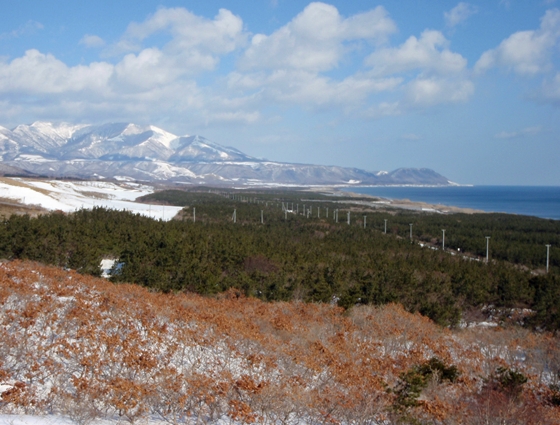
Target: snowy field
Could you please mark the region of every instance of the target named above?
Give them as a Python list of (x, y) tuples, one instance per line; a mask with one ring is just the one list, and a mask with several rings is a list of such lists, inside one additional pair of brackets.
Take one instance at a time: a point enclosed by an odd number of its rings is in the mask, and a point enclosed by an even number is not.
[(130, 211), (157, 219), (170, 220), (183, 208), (178, 207), (143, 204), (134, 202), (137, 198), (154, 192), (154, 188), (148, 185), (126, 182), (116, 184), (107, 182), (81, 181), (38, 180), (14, 178), (0, 178), (0, 198), (13, 200), (22, 204), (39, 206), (48, 210), (60, 210), (66, 212), (72, 212), (79, 209), (91, 209), (96, 206), (105, 208)]
[[(61, 416), (44, 416), (22, 415), (0, 415), (0, 425), (74, 425), (75, 423), (71, 419)], [(98, 421), (99, 425), (107, 423), (111, 423), (107, 421)]]

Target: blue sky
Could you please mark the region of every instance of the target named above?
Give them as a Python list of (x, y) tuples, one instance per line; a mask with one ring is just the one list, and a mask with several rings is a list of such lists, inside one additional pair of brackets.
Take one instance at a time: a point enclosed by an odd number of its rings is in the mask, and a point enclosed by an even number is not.
[(356, 167), (374, 171), (410, 167), (430, 167), (458, 183), (495, 184), (560, 185), (560, 0), (493, 0), (464, 2), (436, 0), (307, 2), (296, 0), (235, 1), (231, 0), (181, 1), (99, 0), (95, 2), (20, 0), (4, 3), (0, 21), (0, 125), (9, 128), (39, 120), (76, 123), (100, 123), (122, 121), (155, 125), (177, 134), (200, 134), (220, 144), (233, 146), (253, 156), (283, 161)]

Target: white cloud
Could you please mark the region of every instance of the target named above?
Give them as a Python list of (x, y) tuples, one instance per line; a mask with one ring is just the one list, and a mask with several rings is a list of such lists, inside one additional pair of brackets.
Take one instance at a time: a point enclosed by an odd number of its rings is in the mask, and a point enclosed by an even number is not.
[(444, 12), (444, 18), (447, 26), (452, 28), (465, 21), (472, 15), (477, 13), (478, 11), (477, 7), (468, 3), (461, 2), (448, 12)]
[(372, 53), (366, 60), (366, 64), (372, 67), (375, 74), (380, 75), (385, 75), (410, 71), (415, 70), (443, 75), (461, 72), (466, 68), (467, 62), (460, 54), (452, 52), (448, 49), (449, 43), (440, 31), (426, 30), (421, 35), (419, 39), (414, 36), (409, 37), (401, 46), (394, 48), (385, 48)]
[(391, 116), (397, 116), (403, 114), (402, 105), (398, 102), (379, 102), (381, 103), (371, 106), (361, 113), (364, 118), (377, 119), (384, 117)]
[[(69, 66), (53, 55), (29, 49), (21, 58), (0, 60), (0, 97), (8, 106), (1, 112), (4, 117), (26, 114), (38, 119), (163, 122), (203, 125), (222, 123), (252, 124), (269, 120), (269, 106), (294, 107), (315, 110), (334, 110), (367, 118), (401, 114), (413, 109), (431, 107), (438, 104), (466, 101), (475, 88), (465, 76), (466, 61), (460, 54), (452, 52), (445, 37), (438, 31), (424, 31), (419, 38), (411, 37), (399, 47), (386, 47), (387, 39), (397, 28), (382, 7), (344, 18), (335, 7), (322, 3), (312, 3), (287, 24), (268, 35), (256, 34), (248, 45), (248, 35), (240, 18), (223, 8), (213, 19), (198, 16), (182, 8), (162, 8), (142, 22), (130, 24), (117, 44), (106, 48), (114, 55), (110, 60), (75, 66)], [(85, 35), (80, 42), (87, 47), (101, 47), (103, 40), (96, 35)], [(366, 55), (373, 51), (357, 72), (347, 59)], [(239, 56), (236, 69), (229, 69), (229, 61), (222, 66), (223, 58), (233, 53)], [(347, 65), (353, 70), (341, 68)]]
[[(143, 22), (129, 25), (118, 46), (111, 49), (127, 53), (113, 62), (96, 62), (85, 65), (69, 66), (51, 54), (44, 54), (33, 48), (14, 60), (0, 59), (0, 95), (10, 106), (1, 111), (3, 117), (30, 115), (33, 119), (94, 120), (125, 120), (151, 122), (162, 120), (183, 121), (186, 115), (191, 122), (256, 122), (260, 114), (250, 107), (249, 101), (227, 102), (232, 96), (212, 87), (202, 89), (198, 86), (196, 77), (200, 72), (214, 70), (222, 57), (243, 45), (246, 40), (242, 20), (226, 10), (220, 10), (214, 19), (198, 17), (183, 9), (173, 9), (161, 9)], [(169, 41), (162, 46), (151, 45), (150, 37), (159, 33), (169, 34)], [(79, 42), (86, 46), (100, 46), (103, 40), (97, 36), (87, 35)], [(124, 46), (135, 49), (125, 51)]]
[[(244, 31), (242, 19), (225, 9), (220, 9), (214, 19), (207, 19), (196, 15), (182, 8), (162, 8), (143, 22), (130, 24), (120, 41), (106, 50), (105, 55), (116, 55), (127, 54), (126, 59), (129, 63), (138, 62), (145, 65), (147, 59), (151, 60), (153, 68), (159, 65), (158, 71), (166, 74), (170, 73), (169, 67), (175, 68), (171, 73), (186, 75), (193, 75), (198, 73), (215, 69), (219, 62), (221, 56), (235, 51), (246, 43), (247, 35)], [(171, 37), (169, 42), (159, 49), (161, 55), (158, 60), (153, 47), (144, 48), (143, 44), (149, 41), (150, 37), (161, 33), (167, 34)]]
[(125, 49), (140, 50), (139, 43), (158, 33), (167, 33), (171, 35), (171, 40), (165, 47), (171, 52), (178, 53), (185, 50), (195, 50), (209, 54), (222, 54), (231, 52), (245, 43), (246, 37), (243, 28), (243, 21), (228, 10), (220, 9), (217, 15), (212, 20), (195, 15), (184, 8), (162, 8), (142, 23), (131, 23), (121, 41), (119, 46)]
[(539, 100), (545, 102), (560, 105), (560, 72), (557, 72), (552, 79), (543, 81), (542, 89), (537, 93), (535, 97)]
[(0, 40), (3, 40), (17, 38), (35, 33), (35, 32), (44, 28), (43, 24), (33, 20), (30, 20), (16, 29), (9, 32), (0, 33)]
[(402, 139), (412, 141), (417, 141), (423, 139), (421, 138), (423, 137), (413, 133), (409, 133), (407, 134), (403, 134), (401, 137)]
[(456, 79), (448, 79), (433, 77), (429, 78), (418, 78), (409, 83), (406, 88), (407, 101), (411, 106), (418, 107), (425, 107), (445, 103), (458, 103), (467, 101), (471, 97), (474, 92), (474, 84), (470, 81), (462, 78)]
[(507, 10), (508, 9), (511, 7), (511, 0), (500, 0), (499, 4), (504, 6)]
[(527, 127), (519, 131), (508, 132), (506, 131), (502, 131), (494, 136), (495, 138), (502, 139), (511, 139), (520, 137), (536, 135), (542, 131), (542, 128), (539, 126), (533, 126), (531, 127)]
[(27, 51), (23, 57), (17, 58), (8, 63), (0, 62), (0, 93), (9, 93), (51, 94), (68, 93), (84, 91), (93, 92), (104, 89), (113, 70), (113, 66), (106, 63), (93, 63), (87, 66), (81, 66), (70, 67), (50, 54), (45, 54), (33, 49)]
[(289, 23), (269, 36), (262, 34), (253, 35), (250, 46), (245, 52), (240, 64), (242, 68), (279, 69), (286, 68), (299, 69), (317, 72), (329, 70), (337, 66), (345, 53), (345, 42), (356, 40), (380, 41), (385, 39), (388, 35), (396, 31), (396, 26), (390, 18), (384, 8), (380, 6), (370, 11), (355, 15), (345, 19), (341, 16), (335, 7), (324, 3), (315, 2), (309, 5)]
[(100, 37), (96, 35), (85, 35), (80, 41), (79, 43), (89, 48), (97, 48), (102, 47), (105, 45), (105, 41)]
[(401, 46), (389, 48), (383, 48), (371, 54), (366, 60), (366, 65), (371, 66), (373, 75), (378, 77), (399, 75), (403, 76), (401, 87), (405, 97), (400, 101), (398, 110), (402, 112), (410, 108), (421, 108), (434, 106), (443, 103), (454, 103), (467, 101), (474, 92), (474, 85), (467, 77), (466, 69), (467, 61), (460, 54), (449, 51), (449, 43), (440, 31), (425, 30), (418, 39), (412, 35)]
[(551, 58), (554, 48), (557, 44), (560, 37), (560, 10), (556, 9), (552, 9), (547, 11), (541, 21), (541, 27), (537, 30), (519, 31), (502, 41), (499, 46), (483, 53), (475, 65), (475, 71), (479, 73), (484, 72), (493, 67), (504, 67), (512, 70), (518, 74), (523, 75), (533, 75), (550, 70), (552, 66), (551, 62)]
[(246, 74), (234, 73), (229, 76), (228, 86), (232, 89), (241, 91), (246, 90), (256, 91), (259, 99), (266, 104), (272, 101), (292, 105), (297, 105), (318, 108), (341, 106), (347, 108), (357, 108), (372, 94), (393, 90), (403, 81), (399, 78), (371, 78), (366, 75), (354, 75), (338, 81), (304, 70), (278, 70), (271, 73), (263, 73)]

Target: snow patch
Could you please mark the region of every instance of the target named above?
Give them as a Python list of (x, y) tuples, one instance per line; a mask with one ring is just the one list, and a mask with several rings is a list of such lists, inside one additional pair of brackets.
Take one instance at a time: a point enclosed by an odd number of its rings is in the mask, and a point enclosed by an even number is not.
[(91, 209), (95, 207), (102, 207), (112, 209), (129, 211), (133, 213), (151, 217), (155, 219), (171, 220), (183, 207), (163, 206), (155, 206), (134, 202), (137, 198), (153, 193), (155, 189), (151, 186), (134, 184), (123, 182), (119, 184), (106, 182), (84, 181), (75, 181), (69, 182), (53, 180), (49, 181), (12, 178), (5, 178), (0, 183), (0, 197), (17, 201), (26, 205), (36, 205), (49, 210), (59, 210), (65, 212), (73, 212), (79, 209)]

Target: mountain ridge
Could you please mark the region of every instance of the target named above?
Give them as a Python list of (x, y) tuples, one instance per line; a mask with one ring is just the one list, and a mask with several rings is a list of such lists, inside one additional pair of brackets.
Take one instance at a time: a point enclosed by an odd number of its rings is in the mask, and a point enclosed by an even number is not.
[(96, 125), (41, 122), (37, 121), (30, 125), (21, 124), (11, 130), (0, 126), (0, 156), (2, 163), (12, 171), (19, 169), (26, 175), (31, 174), (53, 177), (93, 178), (111, 178), (147, 181), (167, 181), (181, 183), (231, 185), (237, 184), (254, 185), (445, 185), (453, 184), (446, 178), (429, 168), (400, 168), (390, 172), (382, 171), (372, 172), (356, 168), (307, 164), (285, 163), (252, 157), (233, 147), (227, 147), (211, 141), (199, 135), (188, 135), (178, 136), (152, 125), (142, 126), (131, 123), (109, 123)]

